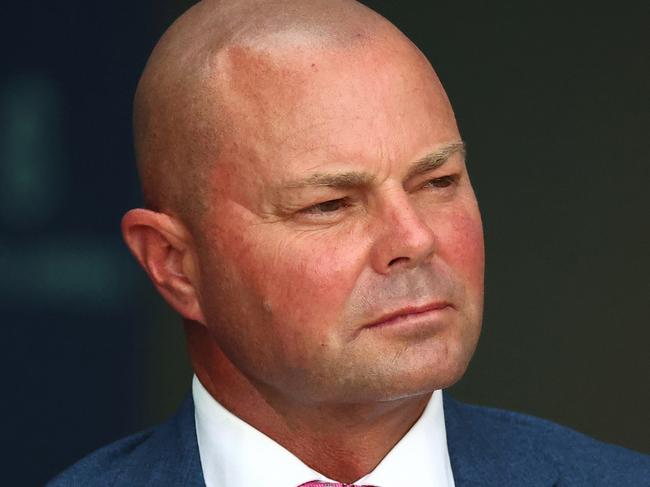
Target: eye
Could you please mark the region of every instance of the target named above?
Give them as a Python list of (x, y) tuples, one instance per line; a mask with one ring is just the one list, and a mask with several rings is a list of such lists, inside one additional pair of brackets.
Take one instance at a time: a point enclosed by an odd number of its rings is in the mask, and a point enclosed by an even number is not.
[(423, 187), (428, 188), (432, 188), (443, 189), (449, 187), (453, 185), (457, 182), (458, 177), (455, 175), (448, 175), (430, 180), (425, 183)]
[(348, 206), (346, 199), (341, 198), (327, 201), (313, 205), (304, 209), (300, 210), (301, 213), (312, 214), (316, 215), (336, 212)]

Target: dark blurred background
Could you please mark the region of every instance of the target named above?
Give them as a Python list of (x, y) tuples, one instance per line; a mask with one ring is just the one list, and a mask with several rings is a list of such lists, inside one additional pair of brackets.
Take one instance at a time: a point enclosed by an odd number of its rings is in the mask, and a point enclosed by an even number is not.
[[(487, 254), (486, 307), (483, 338), (468, 374), (452, 391), (459, 399), (527, 412), (562, 423), (601, 439), (650, 453), (650, 352), (650, 223), (649, 215), (650, 119), (649, 4), (600, 3), (556, 9), (531, 2), (413, 2), (367, 1), (409, 35), (433, 63), (447, 89), (469, 148), (470, 169), (484, 215)], [(155, 1), (69, 2), (8, 2), (3, 6), (2, 53), (0, 85), (0, 264), (4, 277), (0, 282), (2, 380), (3, 485), (38, 485), (75, 460), (99, 446), (165, 419), (188, 391), (190, 376), (179, 319), (166, 309), (120, 240), (119, 221), (124, 211), (141, 203), (132, 152), (130, 120), (132, 94), (149, 52), (167, 25), (193, 1)]]

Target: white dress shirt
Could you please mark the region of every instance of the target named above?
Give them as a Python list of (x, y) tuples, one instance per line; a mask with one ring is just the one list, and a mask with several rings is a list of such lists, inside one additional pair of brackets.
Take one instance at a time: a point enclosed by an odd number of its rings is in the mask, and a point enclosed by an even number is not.
[[(192, 389), (195, 408), (195, 419), (199, 451), (206, 487), (295, 487), (312, 480), (333, 481), (304, 464), (300, 459), (270, 438), (233, 414), (217, 402), (194, 375)], [(381, 461), (374, 470), (354, 483), (384, 487), (455, 487), (448, 453), (441, 391), (435, 391), (420, 418), (406, 434)]]

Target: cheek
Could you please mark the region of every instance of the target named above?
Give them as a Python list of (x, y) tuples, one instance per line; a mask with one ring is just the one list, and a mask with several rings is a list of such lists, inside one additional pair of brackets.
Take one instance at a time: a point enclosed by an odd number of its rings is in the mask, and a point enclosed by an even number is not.
[(301, 325), (318, 327), (325, 323), (334, 324), (342, 313), (346, 301), (356, 281), (362, 261), (360, 255), (347, 239), (311, 235), (307, 238), (299, 238), (278, 242), (273, 256), (275, 284), (266, 288), (265, 293), (269, 300), (270, 307), (280, 316), (290, 317)]
[(483, 285), (484, 261), (484, 249), (482, 223), (477, 209), (467, 210), (463, 209), (450, 212), (446, 217), (447, 224), (439, 234), (440, 246), (439, 253), (447, 263), (451, 265), (456, 271), (466, 279), (467, 284), (476, 289), (482, 289)]
[(290, 231), (278, 224), (277, 228), (263, 225), (246, 225), (242, 219), (242, 226), (228, 234), (242, 236), (224, 243), (222, 252), (230, 267), (240, 295), (235, 294), (234, 299), (243, 301), (246, 294), (248, 303), (261, 308), (256, 314), (279, 334), (294, 334), (293, 339), (299, 339), (301, 335), (313, 334), (321, 341), (326, 340), (327, 328), (337, 323), (363, 264), (363, 244), (348, 232), (333, 233), (327, 231), (298, 233)]

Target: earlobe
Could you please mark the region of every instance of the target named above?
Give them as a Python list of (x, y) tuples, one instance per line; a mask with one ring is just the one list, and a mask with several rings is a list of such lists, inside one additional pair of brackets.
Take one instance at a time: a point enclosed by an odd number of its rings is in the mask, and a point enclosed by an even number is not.
[(203, 323), (205, 321), (200, 305), (198, 289), (198, 276), (188, 270), (197, 268), (193, 263), (192, 242), (190, 234), (180, 222), (167, 214), (145, 209), (132, 209), (124, 215), (121, 226), (124, 239), (128, 247), (147, 274), (158, 291), (168, 303), (173, 308), (185, 318)]

